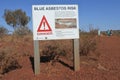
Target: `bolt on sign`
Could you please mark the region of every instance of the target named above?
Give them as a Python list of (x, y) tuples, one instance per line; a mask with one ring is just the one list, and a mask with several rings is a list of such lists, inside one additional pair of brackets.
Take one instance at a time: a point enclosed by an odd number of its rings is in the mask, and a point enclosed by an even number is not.
[(33, 32), (34, 40), (45, 40), (62, 39), (78, 39), (79, 37), (79, 28), (78, 11), (78, 5), (33, 5), (32, 7), (33, 23)]

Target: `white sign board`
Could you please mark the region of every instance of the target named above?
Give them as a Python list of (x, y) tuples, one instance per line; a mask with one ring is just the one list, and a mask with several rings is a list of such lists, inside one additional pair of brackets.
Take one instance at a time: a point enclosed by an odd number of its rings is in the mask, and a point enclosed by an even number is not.
[(32, 8), (33, 24), (33, 32), (34, 40), (45, 40), (62, 39), (75, 39), (79, 38), (79, 28), (78, 11), (78, 5), (33, 5)]

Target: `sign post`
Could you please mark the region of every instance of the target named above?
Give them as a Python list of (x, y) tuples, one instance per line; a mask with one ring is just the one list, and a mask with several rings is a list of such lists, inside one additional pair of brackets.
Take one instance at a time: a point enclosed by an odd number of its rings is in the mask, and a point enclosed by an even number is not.
[(34, 40), (34, 69), (35, 75), (40, 73), (40, 59), (39, 46), (39, 41), (38, 40)]
[(74, 54), (73, 52), (74, 56), (74, 70), (77, 71), (80, 69), (80, 61), (79, 48), (79, 39), (75, 39), (73, 40), (73, 44)]
[(33, 31), (34, 47), (34, 62), (35, 74), (39, 74), (40, 72), (40, 60), (39, 45), (39, 41), (37, 40), (50, 40), (67, 39), (74, 39), (73, 43), (74, 49), (74, 67), (75, 71), (79, 70), (80, 63), (79, 62), (80, 58), (79, 60), (79, 27), (78, 10), (78, 5), (34, 5), (32, 6), (33, 24)]

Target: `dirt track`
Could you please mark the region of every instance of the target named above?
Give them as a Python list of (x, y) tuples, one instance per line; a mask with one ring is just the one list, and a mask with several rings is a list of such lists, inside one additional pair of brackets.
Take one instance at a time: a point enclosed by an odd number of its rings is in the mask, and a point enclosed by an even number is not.
[[(62, 63), (58, 62), (53, 66), (48, 63), (41, 63), (41, 73), (39, 75), (35, 76), (33, 70), (31, 62), (33, 58), (25, 57), (20, 59), (20, 63), (22, 66), (22, 68), (20, 69), (14, 70), (10, 72), (5, 74), (2, 79), (3, 80), (120, 80), (120, 37), (110, 36), (112, 37), (100, 37), (98, 45), (98, 48), (99, 56), (96, 61), (96, 59), (88, 59), (88, 61), (82, 61), (81, 59), (80, 71), (75, 72), (71, 69), (70, 65), (73, 63), (70, 63), (69, 66), (65, 65), (65, 63)], [(64, 62), (68, 62), (69, 63), (69, 61), (66, 61), (64, 58), (63, 60)]]

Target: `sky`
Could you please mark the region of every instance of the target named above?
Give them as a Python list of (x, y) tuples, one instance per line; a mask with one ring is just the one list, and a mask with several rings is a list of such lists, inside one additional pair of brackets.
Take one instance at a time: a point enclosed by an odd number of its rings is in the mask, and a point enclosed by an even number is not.
[(77, 4), (79, 9), (79, 27), (80, 29), (85, 31), (89, 31), (90, 27), (94, 28), (95, 29), (103, 30), (104, 31), (109, 29), (116, 30), (120, 30), (120, 0), (25, 0), (27, 1), (23, 0), (4, 0), (0, 2), (0, 25), (6, 27), (8, 30), (13, 31), (13, 28), (11, 26), (7, 25), (3, 17), (4, 11), (6, 9), (14, 10), (19, 9), (21, 9), (26, 12), (27, 15), (31, 17), (31, 21), (28, 24), (28, 25), (31, 30), (33, 30), (32, 23), (32, 5), (52, 5), (56, 4), (54, 5), (61, 4)]

